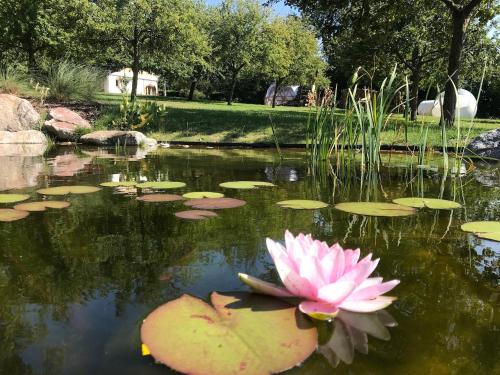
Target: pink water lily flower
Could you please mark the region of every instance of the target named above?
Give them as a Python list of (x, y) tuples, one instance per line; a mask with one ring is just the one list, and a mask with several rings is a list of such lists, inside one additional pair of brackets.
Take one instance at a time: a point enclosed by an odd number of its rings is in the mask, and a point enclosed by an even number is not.
[(311, 235), (299, 234), (296, 238), (287, 230), (285, 236), (286, 247), (268, 238), (267, 246), (285, 288), (280, 287), (270, 283), (245, 274), (238, 274), (241, 280), (258, 292), (278, 297), (297, 297), (301, 299), (299, 309), (304, 313), (318, 319), (328, 319), (336, 316), (340, 309), (355, 312), (372, 312), (383, 309), (392, 303), (396, 298), (382, 295), (391, 290), (399, 284), (399, 280), (384, 282), (382, 277), (369, 277), (378, 265), (379, 259), (372, 260), (372, 253), (360, 260), (360, 250), (343, 249), (337, 244), (328, 247), (327, 243), (312, 239)]

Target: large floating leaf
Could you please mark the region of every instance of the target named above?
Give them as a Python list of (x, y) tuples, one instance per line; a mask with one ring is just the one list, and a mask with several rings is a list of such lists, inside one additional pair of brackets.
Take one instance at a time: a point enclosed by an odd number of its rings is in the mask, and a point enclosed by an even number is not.
[(328, 204), (324, 202), (313, 200), (288, 200), (284, 201), (281, 201), (276, 204), (284, 208), (299, 209), (297, 210), (318, 209), (328, 207)]
[(157, 203), (164, 202), (180, 201), (185, 199), (182, 196), (173, 194), (147, 194), (149, 195), (145, 195), (138, 197), (137, 196), (137, 200), (145, 202)]
[(429, 198), (411, 197), (406, 198), (402, 198), (394, 199), (393, 202), (394, 203), (405, 206), (417, 208), (422, 208), (426, 207), (432, 209), (451, 209), (460, 208), (461, 204), (453, 201), (441, 199)]
[(80, 194), (84, 194), (97, 192), (101, 190), (101, 188), (92, 186), (81, 186), (76, 185), (72, 186), (62, 186), (43, 189), (37, 190), (38, 193), (44, 195), (57, 195)]
[(57, 209), (61, 209), (69, 207), (71, 203), (64, 201), (35, 201), (37, 202), (32, 202), (19, 204), (13, 207), (17, 210), (28, 211), (30, 212), (44, 211), (48, 208)]
[(471, 222), (463, 224), (460, 228), (464, 231), (473, 233), (477, 236), (481, 238), (487, 239), (500, 242), (500, 221), (477, 221), (475, 222)]
[(242, 200), (231, 198), (204, 198), (202, 199), (195, 199), (189, 200), (184, 204), (187, 206), (203, 210), (222, 209), (233, 208), (240, 207), (246, 204), (246, 202)]
[(211, 211), (203, 210), (186, 210), (188, 211), (183, 211), (175, 213), (175, 216), (182, 219), (193, 220), (200, 220), (207, 219), (209, 218), (218, 216), (217, 213)]
[(0, 222), (10, 222), (22, 219), (28, 216), (30, 212), (13, 209), (0, 209)]
[(6, 203), (4, 204), (13, 203), (24, 201), (30, 198), (30, 196), (25, 194), (0, 194), (0, 203)]
[(225, 194), (214, 192), (191, 192), (183, 195), (184, 198), (188, 199), (192, 199), (211, 198), (223, 198)]
[(302, 362), (315, 350), (317, 343), (317, 331), (308, 320), (293, 307), (278, 299), (246, 293), (227, 295), (212, 293), (211, 298), (212, 306), (196, 298), (186, 295), (159, 307), (146, 318), (141, 329), (141, 338), (154, 358), (180, 372), (188, 374), (221, 375), (237, 374), (256, 375), (276, 373), (284, 371)]
[(186, 186), (186, 184), (182, 182), (170, 181), (161, 181), (157, 182), (149, 182), (141, 183), (136, 185), (137, 187), (142, 189), (146, 188), (153, 189), (172, 189), (181, 188)]
[(346, 202), (335, 205), (336, 209), (343, 211), (360, 215), (373, 216), (384, 216), (389, 217), (406, 216), (411, 215), (415, 213), (415, 209), (410, 207), (400, 205), (393, 203), (369, 202)]
[(120, 182), (105, 182), (100, 184), (100, 186), (107, 187), (135, 187), (138, 183), (139, 182), (131, 181), (122, 181)]
[(230, 182), (226, 182), (219, 185), (220, 186), (224, 188), (237, 189), (255, 189), (259, 187), (274, 187), (275, 185), (271, 183), (267, 182), (259, 181), (232, 181)]

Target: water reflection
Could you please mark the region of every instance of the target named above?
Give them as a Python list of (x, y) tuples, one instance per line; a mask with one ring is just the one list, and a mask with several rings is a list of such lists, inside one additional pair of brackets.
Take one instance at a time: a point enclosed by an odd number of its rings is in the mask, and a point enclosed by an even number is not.
[(90, 163), (92, 159), (88, 157), (80, 157), (72, 153), (62, 155), (58, 155), (53, 159), (48, 161), (52, 169), (52, 175), (62, 177), (70, 177), (74, 176), (83, 170)]
[[(365, 354), (369, 353), (368, 340), (368, 335), (372, 336), (378, 339), (386, 341), (390, 340), (390, 334), (387, 327), (397, 327), (397, 322), (387, 311), (383, 310), (374, 313), (366, 314), (350, 312), (341, 310), (333, 323), (325, 323), (328, 325), (333, 325), (333, 330), (327, 338), (323, 338), (324, 342), (319, 344), (318, 352), (322, 354), (333, 367), (337, 367), (341, 361), (347, 364), (352, 364), (355, 356), (355, 351)], [(328, 331), (331, 327), (327, 326), (322, 329)]]
[(42, 156), (47, 148), (47, 144), (0, 144), (0, 191), (15, 189), (19, 189), (36, 186), (38, 182), (38, 178), (42, 173), (44, 169), (44, 160)]

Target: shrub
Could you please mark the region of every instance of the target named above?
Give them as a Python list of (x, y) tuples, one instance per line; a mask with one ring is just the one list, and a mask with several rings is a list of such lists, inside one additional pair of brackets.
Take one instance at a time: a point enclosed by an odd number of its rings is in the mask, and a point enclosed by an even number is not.
[(104, 76), (103, 72), (96, 68), (69, 62), (64, 60), (54, 64), (49, 70), (46, 79), (46, 85), (49, 89), (49, 98), (62, 101), (74, 100), (78, 101), (85, 100), (93, 100), (101, 88)]
[(4, 93), (9, 94), (20, 96), (25, 94), (29, 90), (29, 86), (28, 81), (25, 74), (13, 69), (8, 69), (5, 73), (0, 75), (0, 93)]
[(128, 97), (124, 94), (121, 106), (120, 104), (119, 116), (111, 122), (111, 126), (116, 129), (125, 130), (133, 130), (141, 128), (148, 128), (152, 130), (157, 130), (167, 115), (167, 111), (163, 106), (159, 105), (155, 102), (150, 102), (140, 103), (136, 101), (129, 101)]

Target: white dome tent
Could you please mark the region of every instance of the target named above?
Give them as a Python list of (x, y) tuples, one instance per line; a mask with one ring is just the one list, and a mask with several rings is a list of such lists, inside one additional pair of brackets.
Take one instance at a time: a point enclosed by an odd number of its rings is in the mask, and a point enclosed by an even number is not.
[[(477, 112), (477, 101), (472, 93), (464, 89), (459, 89), (458, 94), (456, 108), (456, 117), (459, 117), (463, 119), (470, 119), (474, 118)], [(441, 117), (441, 104), (444, 99), (444, 93), (440, 93), (436, 100), (430, 100), (422, 101), (419, 105), (417, 111), (419, 115), (423, 115), (437, 117), (437, 118)]]
[[(277, 93), (276, 98), (276, 105), (282, 105), (286, 104), (291, 101), (292, 101), (297, 97), (299, 89), (299, 85), (295, 85), (291, 86), (280, 86)], [(276, 89), (276, 85), (274, 82), (268, 89), (265, 96), (264, 101), (264, 105), (272, 105), (273, 99), (274, 94)]]

